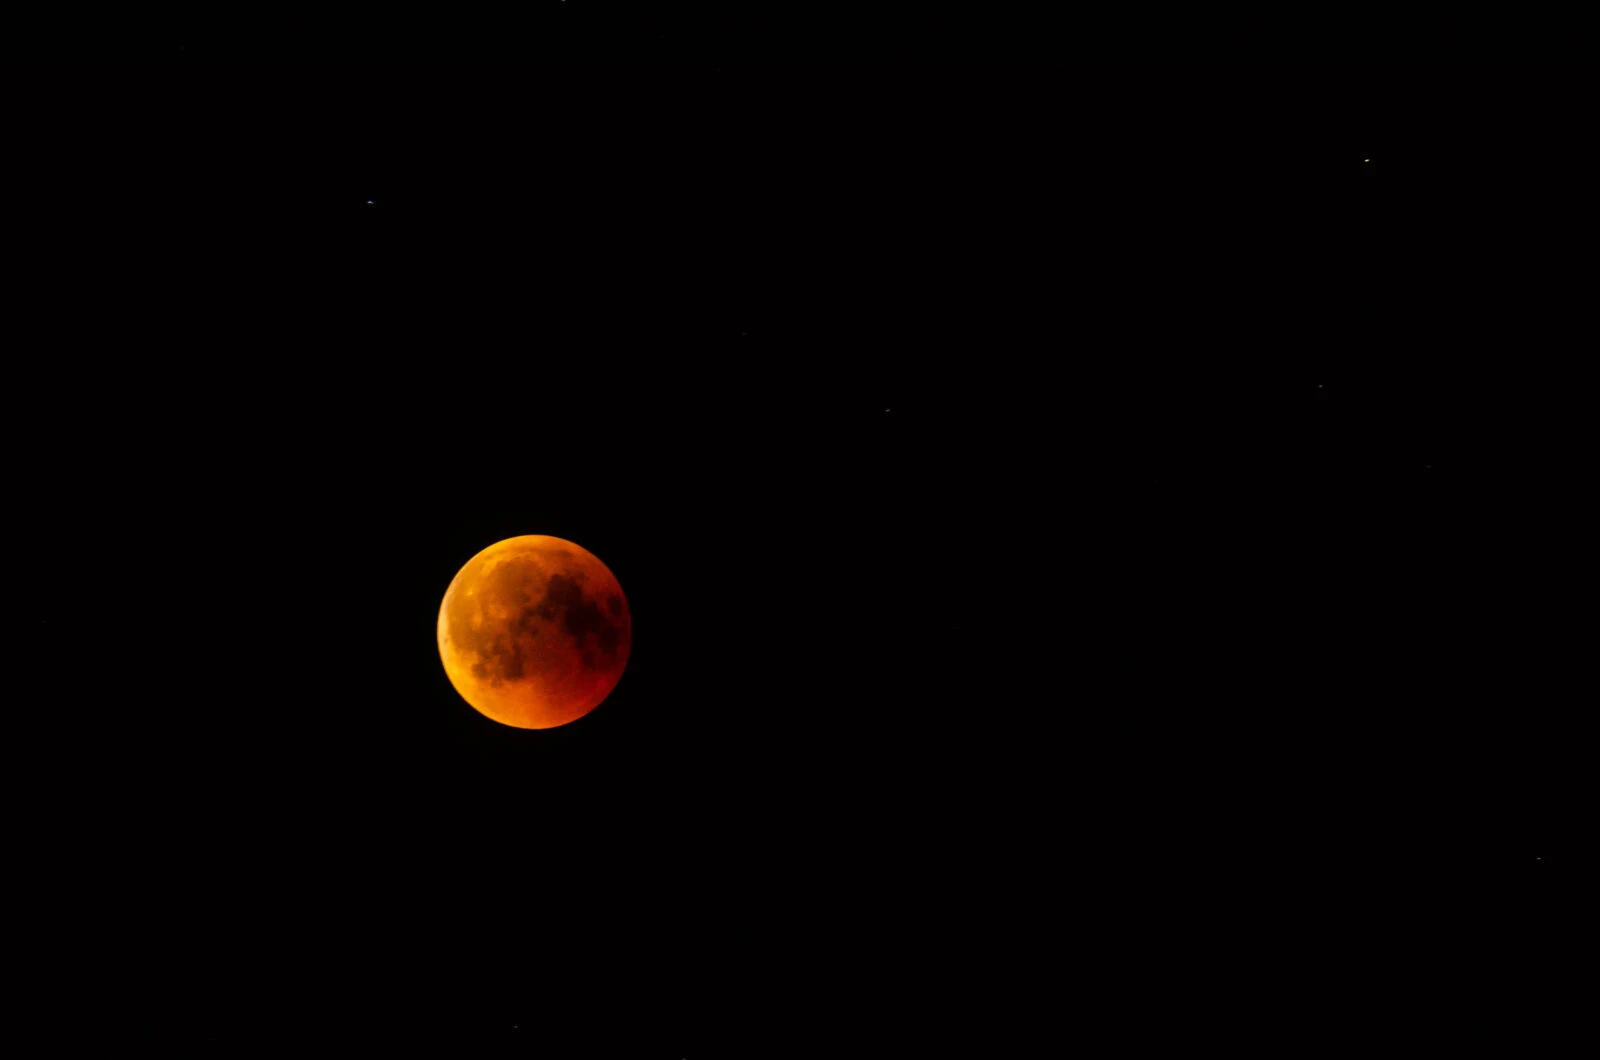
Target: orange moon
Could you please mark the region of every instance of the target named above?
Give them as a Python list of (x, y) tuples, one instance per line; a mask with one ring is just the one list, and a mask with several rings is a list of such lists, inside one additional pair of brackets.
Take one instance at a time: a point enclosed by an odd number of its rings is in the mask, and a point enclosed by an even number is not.
[(437, 635), (440, 656), (451, 684), (472, 707), (493, 720), (520, 729), (546, 729), (568, 724), (593, 710), (614, 690), (626, 665), (631, 647), (631, 617), (627, 601), (615, 576), (596, 556), (570, 541), (542, 534), (504, 539), (473, 556), (452, 579), (440, 606)]

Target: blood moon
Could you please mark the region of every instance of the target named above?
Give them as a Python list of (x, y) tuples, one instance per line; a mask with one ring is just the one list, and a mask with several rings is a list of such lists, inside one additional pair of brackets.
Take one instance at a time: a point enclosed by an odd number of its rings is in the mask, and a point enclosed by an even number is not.
[(505, 539), (479, 552), (461, 568), (449, 585), (439, 611), (437, 637), (441, 658), (452, 685), (473, 708), (499, 723), (523, 729), (547, 729), (570, 723), (596, 708), (616, 688), (631, 649), (631, 617), (627, 601), (615, 576), (596, 556), (570, 541), (540, 534)]

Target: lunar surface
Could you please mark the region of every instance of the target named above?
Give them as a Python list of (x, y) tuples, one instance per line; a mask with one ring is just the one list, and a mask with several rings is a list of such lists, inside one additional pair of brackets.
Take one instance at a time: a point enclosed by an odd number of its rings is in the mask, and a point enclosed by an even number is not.
[(443, 599), (438, 618), (437, 642), (447, 675), (461, 696), (482, 714), (505, 725), (527, 729), (546, 729), (568, 724), (593, 710), (614, 690), (626, 665), (631, 645), (631, 618), (627, 601), (614, 575), (597, 557), (572, 542), (551, 536), (531, 535), (502, 540), (478, 553), (455, 575)]

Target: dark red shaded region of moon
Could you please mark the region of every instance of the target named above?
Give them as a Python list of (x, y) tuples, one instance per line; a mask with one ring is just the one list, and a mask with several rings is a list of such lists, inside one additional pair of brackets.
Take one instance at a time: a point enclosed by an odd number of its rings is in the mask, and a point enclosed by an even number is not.
[(451, 683), (468, 703), (490, 719), (518, 728), (543, 729), (567, 724), (587, 714), (607, 698), (619, 681), (631, 649), (631, 618), (627, 601), (614, 575), (597, 557), (570, 541), (541, 534), (504, 539), (475, 555), (454, 577), (441, 603), (437, 635), (441, 658)]

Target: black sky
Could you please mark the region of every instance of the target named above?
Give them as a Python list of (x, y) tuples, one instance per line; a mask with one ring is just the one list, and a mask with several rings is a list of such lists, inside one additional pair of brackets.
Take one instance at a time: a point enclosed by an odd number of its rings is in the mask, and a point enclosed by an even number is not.
[[(862, 1054), (966, 1036), (993, 1056), (1024, 1022), (1069, 1040), (1119, 1021), (1143, 1035), (1322, 1026), (1328, 1004), (1380, 1022), (1458, 1004), (1461, 969), (1543, 951), (1580, 845), (1582, 685), (1574, 680), (1579, 406), (1577, 75), (1549, 62), (1497, 66), (1470, 31), (1396, 31), (1348, 63), (1289, 26), (1103, 25), (1073, 33), (928, 16), (923, 35), (741, 22), (699, 34), (572, 3), (512, 29), (262, 32), (178, 26), (179, 56), (158, 35), (49, 37), (8, 76), (14, 114), (10, 387), (12, 524), (20, 526), (13, 851), (31, 974), (61, 1034), (182, 1042), (440, 1041), (559, 1055), (768, 1055), (807, 1043)], [(474, 714), (448, 686), (433, 641), (439, 599), (457, 568), (488, 543), (526, 532), (571, 538), (604, 559), (627, 590), (636, 628), (628, 673), (601, 709), (559, 731), (513, 732)]]

